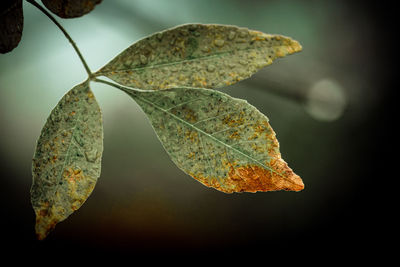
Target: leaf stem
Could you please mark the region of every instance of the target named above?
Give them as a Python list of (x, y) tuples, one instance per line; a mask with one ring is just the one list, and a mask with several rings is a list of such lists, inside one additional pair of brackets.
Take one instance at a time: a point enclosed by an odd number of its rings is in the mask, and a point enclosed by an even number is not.
[(125, 92), (128, 91), (133, 92), (131, 91), (140, 92), (147, 92), (150, 90), (145, 90), (129, 87), (123, 86), (115, 83), (100, 79), (96, 78), (93, 78), (95, 79), (91, 79), (95, 82), (103, 83), (121, 90)]
[(37, 8), (41, 11), (51, 20), (52, 20), (55, 25), (63, 32), (65, 36), (69, 41), (78, 55), (89, 77), (89, 79), (92, 79), (94, 76), (91, 71), (84, 58), (81, 53), (79, 49), (71, 37), (66, 31), (56, 20), (51, 14), (34, 0), (25, 0)]

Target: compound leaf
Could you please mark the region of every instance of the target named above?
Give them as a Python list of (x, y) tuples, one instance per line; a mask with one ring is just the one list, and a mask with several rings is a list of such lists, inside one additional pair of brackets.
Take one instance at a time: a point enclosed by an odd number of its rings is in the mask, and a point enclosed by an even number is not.
[(278, 142), (266, 116), (244, 100), (233, 98), (226, 94), (214, 90), (199, 88), (171, 88), (166, 90), (154, 91), (135, 91), (127, 89), (123, 90), (138, 103), (147, 115), (161, 142), (175, 164), (186, 173), (205, 185), (226, 193), (286, 190), (299, 191), (303, 189), (304, 185), (300, 177), (295, 174), (281, 157)]
[(101, 111), (88, 83), (88, 81), (73, 88), (63, 97), (52, 111), (43, 128), (37, 145), (32, 164), (33, 182), (31, 189), (31, 200), (36, 216), (36, 232), (39, 239), (44, 239), (57, 223), (65, 219), (82, 205), (92, 192), (101, 171), (101, 157), (103, 149), (103, 135)]
[(94, 9), (96, 5), (100, 3), (103, 0), (42, 0), (42, 3), (53, 13), (62, 18), (73, 18), (80, 17), (88, 13)]
[(276, 59), (301, 50), (300, 44), (291, 38), (279, 35), (273, 35), (234, 26), (219, 25), (187, 24), (170, 29), (154, 34), (135, 43), (117, 56), (94, 75), (99, 76), (105, 76), (123, 85), (136, 88), (153, 90), (184, 86), (188, 87), (217, 88), (233, 84), (249, 77), (262, 68), (270, 64)]
[(23, 17), (22, 0), (2, 0), (0, 4), (0, 53), (5, 53), (9, 52), (18, 46), (21, 39), (23, 28)]

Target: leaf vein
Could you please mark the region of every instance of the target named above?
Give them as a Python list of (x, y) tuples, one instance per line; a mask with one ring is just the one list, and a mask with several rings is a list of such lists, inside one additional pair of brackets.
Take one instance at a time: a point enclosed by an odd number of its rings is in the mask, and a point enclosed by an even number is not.
[(197, 131), (197, 132), (206, 136), (215, 142), (229, 148), (230, 149), (243, 156), (265, 168), (278, 174), (278, 175), (282, 175), (270, 167), (246, 154), (239, 150), (223, 142), (212, 135), (211, 135), (195, 126), (182, 119), (168, 111), (158, 106), (144, 98), (137, 95), (133, 95), (136, 99), (140, 100), (145, 103), (150, 105), (172, 117), (182, 123)]
[(199, 100), (203, 101), (207, 99), (208, 98), (197, 98), (197, 99), (186, 101), (182, 103), (176, 105), (170, 108), (166, 109), (166, 111), (172, 110), (173, 109), (184, 105), (187, 104), (199, 101)]
[(257, 47), (259, 48), (249, 47), (244, 49), (240, 49), (222, 52), (217, 53), (210, 55), (203, 56), (191, 59), (182, 60), (162, 63), (139, 67), (130, 68), (126, 68), (118, 70), (100, 71), (95, 73), (96, 76), (100, 76), (107, 73), (114, 72), (119, 72), (134, 71), (147, 69), (162, 68), (160, 67), (172, 66), (189, 62), (192, 62), (206, 60), (214, 58), (219, 58), (224, 56), (228, 54), (231, 54), (235, 52), (247, 51), (256, 50), (263, 50), (276, 47), (286, 47), (283, 45), (271, 45), (273, 46), (263, 47)]

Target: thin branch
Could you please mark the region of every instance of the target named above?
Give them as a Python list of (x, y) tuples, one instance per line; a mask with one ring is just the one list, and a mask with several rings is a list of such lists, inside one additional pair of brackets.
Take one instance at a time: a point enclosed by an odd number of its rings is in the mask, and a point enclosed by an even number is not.
[(56, 26), (63, 32), (65, 36), (69, 41), (75, 50), (79, 57), (86, 71), (89, 76), (89, 79), (92, 79), (93, 75), (90, 69), (81, 53), (77, 46), (73, 40), (63, 27), (59, 24), (51, 14), (34, 0), (25, 0), (28, 2), (33, 5), (45, 14), (49, 19), (53, 21)]
[(96, 78), (95, 77), (92, 81), (101, 83), (106, 84), (108, 85), (116, 88), (126, 92), (127, 91), (145, 92), (147, 92), (150, 90), (145, 90), (129, 87), (123, 86), (115, 83), (100, 79)]

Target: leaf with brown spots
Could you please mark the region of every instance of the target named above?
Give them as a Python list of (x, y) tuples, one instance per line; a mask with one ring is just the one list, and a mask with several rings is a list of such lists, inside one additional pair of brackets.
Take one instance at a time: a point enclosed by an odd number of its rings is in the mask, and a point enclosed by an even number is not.
[(214, 90), (199, 88), (173, 88), (159, 91), (145, 91), (122, 89), (138, 103), (147, 115), (161, 142), (175, 164), (185, 172), (205, 185), (226, 193), (286, 190), (299, 191), (305, 188), (301, 178), (292, 171), (281, 157), (278, 142), (266, 116), (244, 100), (233, 98), (226, 94)]
[(103, 132), (101, 111), (87, 81), (73, 88), (63, 97), (52, 111), (43, 128), (37, 144), (32, 166), (33, 182), (31, 189), (31, 200), (36, 216), (36, 233), (39, 239), (44, 239), (56, 224), (64, 220), (82, 205), (92, 192), (101, 171), (101, 159), (103, 148)]
[(88, 13), (94, 9), (96, 5), (100, 3), (103, 0), (42, 0), (42, 3), (52, 12), (58, 16), (62, 18), (73, 18), (80, 17)]
[(22, 0), (2, 0), (0, 4), (0, 53), (5, 53), (9, 52), (18, 46), (21, 39), (23, 28), (23, 17)]
[(234, 26), (221, 25), (187, 24), (156, 33), (137, 42), (121, 53), (105, 66), (95, 73), (96, 76), (105, 76), (123, 85), (136, 88), (151, 90), (182, 87), (218, 88), (230, 85), (249, 77), (265, 66), (269, 65), (276, 59), (300, 51), (302, 46), (291, 38), (279, 35), (273, 35)]

